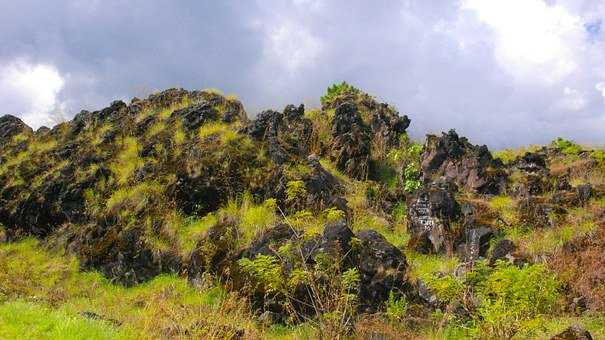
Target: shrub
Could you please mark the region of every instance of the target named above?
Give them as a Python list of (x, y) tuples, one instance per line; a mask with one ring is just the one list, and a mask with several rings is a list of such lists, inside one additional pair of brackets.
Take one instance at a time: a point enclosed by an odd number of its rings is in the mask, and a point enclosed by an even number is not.
[(417, 165), (415, 163), (411, 163), (406, 166), (404, 173), (405, 182), (404, 187), (405, 192), (413, 192), (420, 188), (421, 184), (420, 179), (419, 181), (420, 172)]
[(252, 277), (253, 281), (256, 286), (255, 288), (259, 288), (266, 293), (274, 293), (282, 291), (284, 288), (284, 283), (287, 282), (284, 278), (281, 267), (277, 258), (267, 255), (262, 255), (262, 254), (251, 260), (245, 257), (237, 261), (244, 273), (245, 273)]
[(397, 299), (393, 291), (390, 291), (388, 300), (386, 302), (386, 309), (385, 314), (389, 320), (394, 321), (401, 321), (405, 318), (408, 308), (408, 303), (404, 296), (398, 298)]
[(296, 201), (300, 199), (304, 198), (307, 192), (306, 187), (304, 181), (297, 180), (295, 181), (289, 181), (286, 186), (286, 200), (290, 202)]
[(579, 145), (573, 142), (574, 141), (566, 140), (564, 139), (559, 137), (551, 143), (552, 146), (559, 150), (564, 154), (569, 156), (573, 156), (577, 155), (583, 151), (583, 148)]
[(348, 94), (356, 94), (360, 93), (360, 90), (354, 87), (343, 81), (343, 82), (336, 84), (331, 85), (327, 90), (326, 94), (320, 98), (321, 105), (325, 105), (331, 103), (338, 97), (343, 94), (347, 93)]
[(324, 209), (324, 213), (328, 222), (333, 222), (344, 219), (345, 217), (345, 212), (339, 209), (332, 207), (325, 210)]
[(115, 215), (119, 213), (121, 215), (135, 215), (144, 209), (150, 201), (152, 195), (159, 193), (159, 187), (157, 183), (153, 182), (144, 182), (142, 183), (130, 188), (121, 188), (115, 191), (106, 202), (106, 211), (110, 214)]
[(208, 122), (204, 124), (200, 127), (198, 135), (200, 139), (205, 139), (211, 136), (219, 134), (222, 134), (228, 131), (229, 131), (229, 125), (225, 123), (221, 122), (217, 122), (213, 121), (214, 122)]
[(502, 261), (498, 261), (495, 267), (490, 267), (484, 262), (478, 262), (474, 270), (468, 273), (466, 278), (468, 283), (474, 286), (476, 295), (480, 302), (477, 312), (477, 331), (489, 337), (509, 338), (517, 332), (526, 322), (552, 312), (561, 297), (560, 293), (561, 285), (556, 276), (545, 268), (542, 264), (526, 265), (521, 268)]

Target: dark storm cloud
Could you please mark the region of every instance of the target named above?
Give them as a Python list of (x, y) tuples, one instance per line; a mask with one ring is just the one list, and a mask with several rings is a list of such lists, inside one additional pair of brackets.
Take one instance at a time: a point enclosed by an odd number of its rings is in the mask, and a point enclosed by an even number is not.
[[(0, 111), (21, 114), (32, 125), (47, 123), (49, 112), (66, 111), (70, 116), (79, 110), (100, 108), (116, 98), (126, 99), (158, 89), (177, 86), (193, 89), (213, 87), (238, 95), (252, 115), (264, 108), (279, 108), (288, 103), (318, 104), (318, 98), (331, 82), (346, 80), (393, 104), (412, 118), (413, 134), (419, 138), (425, 133), (455, 128), (476, 142), (498, 147), (528, 143), (544, 143), (559, 135), (585, 142), (605, 143), (605, 63), (602, 58), (603, 34), (600, 25), (605, 9), (598, 1), (568, 1), (512, 0), (494, 16), (489, 7), (475, 1), (333, 1), (311, 0), (270, 1), (30, 1), (0, 3)], [(520, 12), (533, 14), (535, 20), (517, 19)], [(519, 25), (530, 33), (520, 35), (514, 28)], [(554, 35), (552, 39), (539, 29), (544, 26)], [(532, 39), (545, 44), (536, 49)]]

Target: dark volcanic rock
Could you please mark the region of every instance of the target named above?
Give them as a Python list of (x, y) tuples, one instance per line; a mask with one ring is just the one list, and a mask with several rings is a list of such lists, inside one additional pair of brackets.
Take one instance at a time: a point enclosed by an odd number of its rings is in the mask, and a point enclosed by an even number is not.
[(592, 185), (590, 184), (583, 184), (575, 188), (579, 203), (583, 205), (587, 203), (591, 197), (593, 192)]
[(464, 238), (457, 248), (459, 254), (464, 261), (474, 261), (481, 257), (485, 257), (490, 245), (489, 243), (493, 235), (493, 233), (490, 228), (481, 226), (476, 228), (466, 229), (464, 233)]
[(302, 158), (306, 158), (309, 152), (309, 147), (312, 131), (312, 125), (311, 121), (304, 117), (304, 107), (302, 104), (298, 107), (289, 104), (282, 113), (270, 110), (260, 113), (256, 120), (250, 123), (245, 130), (253, 139), (266, 142), (268, 147), (269, 154), (276, 163), (282, 164), (294, 157)]
[(361, 245), (356, 255), (357, 262), (356, 266), (361, 274), (361, 279), (359, 295), (359, 299), (362, 309), (375, 310), (380, 304), (388, 299), (389, 292), (393, 291), (401, 293), (407, 293), (410, 289), (406, 279), (407, 264), (406, 259), (402, 252), (397, 248), (388, 242), (382, 235), (375, 231), (371, 230), (363, 230), (356, 235), (361, 241)]
[(494, 247), (491, 252), (490, 261), (492, 264), (499, 260), (503, 260), (505, 261), (511, 259), (513, 253), (516, 249), (516, 246), (513, 241), (506, 239), (499, 240)]
[(516, 160), (513, 164), (516, 168), (529, 173), (543, 172), (543, 171), (547, 170), (546, 158), (546, 154), (542, 152), (536, 152), (532, 153), (528, 152)]
[(6, 144), (15, 136), (24, 132), (33, 133), (32, 129), (25, 124), (22, 120), (14, 116), (10, 115), (5, 115), (0, 118), (0, 145)]
[(227, 220), (222, 220), (216, 225), (209, 229), (197, 243), (195, 249), (192, 253), (189, 261), (187, 273), (190, 281), (194, 282), (200, 279), (203, 273), (206, 272), (217, 274), (222, 277), (228, 276), (230, 273), (229, 268), (235, 265), (236, 257), (238, 234), (237, 226), (235, 221)]
[(421, 166), (424, 181), (430, 181), (436, 177), (444, 176), (466, 190), (483, 194), (496, 194), (502, 191), (506, 183), (506, 174), (502, 168), (502, 162), (493, 159), (486, 146), (477, 146), (470, 144), (466, 138), (458, 136), (454, 130), (450, 130), (447, 134), (443, 133), (441, 137), (428, 134), (422, 159)]
[(448, 251), (452, 252), (453, 242), (450, 233), (450, 223), (457, 220), (460, 214), (460, 208), (454, 197), (455, 190), (455, 186), (447, 182), (439, 182), (431, 185), (418, 191), (417, 195), (408, 203), (408, 229), (411, 234), (410, 245), (414, 248), (423, 253)]
[(557, 207), (547, 203), (539, 202), (535, 197), (528, 197), (523, 199), (518, 203), (519, 219), (522, 224), (527, 226), (531, 226), (537, 228), (552, 227), (556, 224), (555, 218), (558, 211)]
[(317, 156), (313, 155), (310, 155), (307, 162), (312, 171), (309, 175), (304, 176), (303, 180), (308, 193), (306, 206), (314, 210), (322, 210), (331, 207), (336, 207), (344, 212), (348, 212), (347, 201), (342, 196), (344, 189), (337, 179), (332, 174), (322, 167)]
[(585, 329), (579, 325), (576, 324), (569, 327), (565, 330), (559, 334), (551, 338), (551, 340), (592, 340), (593, 338), (590, 333)]
[(207, 121), (213, 120), (217, 120), (218, 116), (218, 112), (207, 102), (202, 102), (173, 112), (171, 117), (178, 117), (182, 118), (183, 124), (185, 127), (191, 130), (198, 129), (201, 125)]
[(371, 131), (363, 122), (355, 104), (349, 103), (344, 103), (336, 108), (335, 115), (332, 124), (332, 147), (331, 154), (339, 170), (351, 177), (362, 180), (367, 178), (369, 167), (371, 143)]

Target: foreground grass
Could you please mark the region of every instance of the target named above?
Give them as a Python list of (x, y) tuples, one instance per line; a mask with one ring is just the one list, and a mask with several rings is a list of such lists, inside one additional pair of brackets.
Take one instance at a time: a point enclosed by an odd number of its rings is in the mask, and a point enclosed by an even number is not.
[[(0, 327), (4, 333), (0, 333), (0, 338), (23, 338), (18, 334), (28, 334), (27, 338), (69, 338), (73, 333), (74, 339), (81, 334), (86, 338), (96, 339), (113, 338), (229, 338), (239, 335), (253, 338), (261, 336), (257, 326), (247, 309), (247, 304), (238, 297), (227, 292), (218, 285), (211, 282), (203, 289), (197, 289), (189, 285), (186, 279), (171, 275), (160, 276), (145, 284), (130, 288), (113, 284), (98, 273), (79, 271), (77, 260), (44, 250), (36, 240), (30, 239), (24, 241), (0, 246)], [(26, 330), (33, 333), (22, 333)]]
[(94, 340), (101, 339), (125, 339), (134, 338), (134, 334), (129, 334), (124, 330), (119, 330), (107, 322), (89, 319), (63, 311), (52, 310), (46, 307), (32, 303), (21, 301), (11, 301), (0, 306), (0, 339), (70, 339)]
[[(317, 325), (309, 324), (290, 326), (262, 324), (253, 316), (245, 299), (222, 288), (220, 284), (209, 280), (200, 287), (192, 287), (184, 278), (174, 275), (162, 275), (144, 284), (129, 288), (115, 285), (98, 273), (81, 271), (75, 259), (48, 250), (35, 239), (27, 239), (16, 243), (0, 244), (0, 339), (174, 339), (230, 339), (234, 338), (259, 339), (313, 339), (328, 334)], [(406, 338), (423, 339), (462, 339), (480, 336), (472, 325), (457, 322), (450, 313), (438, 311), (411, 329), (404, 320), (417, 318), (415, 312), (400, 314), (394, 320), (380, 314), (365, 316), (355, 322), (354, 331), (344, 338), (363, 338), (379, 336), (386, 339)], [(595, 338), (605, 338), (605, 316), (587, 315), (579, 317), (559, 316), (552, 314), (528, 320), (514, 337), (519, 338), (546, 339), (573, 323), (581, 324), (591, 332)], [(439, 280), (437, 273), (450, 273), (456, 265), (456, 261), (447, 258), (410, 253), (411, 277), (424, 279), (431, 283), (444, 283), (433, 287), (442, 298), (459, 293), (453, 280)]]

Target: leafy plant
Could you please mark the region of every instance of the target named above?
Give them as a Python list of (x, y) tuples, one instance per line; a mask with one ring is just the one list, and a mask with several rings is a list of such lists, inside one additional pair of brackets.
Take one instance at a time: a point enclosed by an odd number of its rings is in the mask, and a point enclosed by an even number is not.
[(564, 154), (569, 156), (573, 156), (577, 155), (583, 151), (583, 148), (578, 144), (572, 141), (564, 139), (559, 137), (552, 142), (551, 145), (558, 149)]
[(305, 182), (300, 180), (297, 180), (293, 181), (289, 181), (286, 186), (286, 197), (287, 201), (292, 202), (298, 200), (302, 198), (306, 195), (307, 192)]
[(346, 93), (352, 94), (356, 94), (360, 92), (360, 90), (343, 81), (343, 82), (335, 84), (329, 86), (325, 95), (320, 98), (321, 105), (325, 105), (332, 102), (339, 96)]
[(408, 302), (404, 297), (396, 297), (393, 291), (390, 291), (388, 299), (386, 302), (386, 311), (385, 313), (388, 319), (392, 321), (402, 321), (405, 317), (409, 307)]
[(503, 338), (508, 338), (515, 334), (526, 322), (552, 312), (561, 296), (560, 291), (561, 285), (556, 276), (545, 268), (542, 264), (526, 265), (522, 267), (518, 267), (506, 262), (498, 261), (495, 267), (490, 267), (484, 262), (477, 263), (475, 269), (467, 274), (467, 282), (475, 287), (476, 295), (480, 302), (477, 314), (478, 330), (483, 334)]
[(404, 173), (405, 180), (404, 189), (407, 192), (413, 192), (421, 187), (421, 183), (419, 179), (420, 173), (417, 164), (411, 163), (406, 166)]

